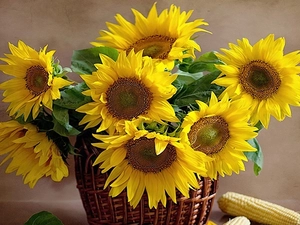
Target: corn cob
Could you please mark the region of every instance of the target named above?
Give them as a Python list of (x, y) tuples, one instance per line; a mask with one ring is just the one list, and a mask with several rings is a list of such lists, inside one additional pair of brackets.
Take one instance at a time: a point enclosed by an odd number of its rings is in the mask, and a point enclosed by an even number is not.
[(218, 203), (219, 207), (223, 212), (233, 216), (244, 216), (253, 221), (264, 224), (273, 225), (300, 225), (300, 214), (296, 212), (278, 205), (259, 199), (240, 194), (232, 192), (227, 192), (218, 199)]
[(240, 216), (236, 217), (223, 224), (224, 225), (249, 225), (251, 224), (249, 219), (243, 216)]

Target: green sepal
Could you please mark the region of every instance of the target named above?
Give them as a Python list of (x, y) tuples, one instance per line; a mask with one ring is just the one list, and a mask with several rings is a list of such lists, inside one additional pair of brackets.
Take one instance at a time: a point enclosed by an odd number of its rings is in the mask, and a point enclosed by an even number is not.
[(254, 172), (255, 175), (259, 175), (260, 171), (261, 172), (263, 165), (263, 153), (261, 148), (256, 138), (254, 138), (249, 140), (248, 139), (248, 143), (253, 147), (257, 149), (257, 151), (253, 152), (244, 152), (247, 158), (253, 162), (254, 164), (253, 168)]
[(73, 72), (80, 74), (92, 74), (92, 72), (96, 71), (96, 66), (95, 68), (94, 64), (102, 63), (99, 55), (102, 54), (109, 56), (111, 58), (116, 61), (116, 60), (118, 56), (118, 52), (116, 49), (108, 47), (95, 47), (91, 48), (73, 51), (73, 54), (71, 60), (71, 67)]
[(14, 117), (11, 118), (15, 120), (19, 123), (22, 124), (31, 123), (29, 122), (33, 121), (32, 113), (30, 113), (26, 121), (24, 118), (24, 115), (22, 115), (16, 118)]
[(260, 120), (255, 126), (257, 129), (258, 127), (258, 131), (257, 131), (258, 133), (261, 129), (265, 128), (264, 127), (261, 122)]
[(53, 113), (52, 111), (54, 127), (53, 128), (54, 131), (59, 134), (66, 137), (74, 135), (74, 136), (79, 134), (81, 132), (77, 130), (77, 129), (70, 125), (69, 120), (69, 110), (56, 105), (53, 105)]
[(66, 74), (69, 73), (73, 72), (72, 71), (70, 68), (66, 67), (63, 68), (59, 63), (59, 62), (58, 60), (55, 64), (54, 61), (52, 65), (53, 69), (53, 75), (56, 77), (61, 77), (67, 79), (67, 78)]
[(62, 221), (57, 218), (56, 216), (49, 212), (45, 211), (41, 211), (41, 212), (35, 214), (30, 217), (29, 220), (23, 225), (63, 225)]

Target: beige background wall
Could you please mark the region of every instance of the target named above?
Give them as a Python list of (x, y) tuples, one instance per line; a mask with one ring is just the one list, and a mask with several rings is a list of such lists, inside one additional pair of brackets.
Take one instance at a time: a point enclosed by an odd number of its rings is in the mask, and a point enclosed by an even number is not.
[[(118, 12), (128, 19), (132, 19), (131, 7), (135, 8), (146, 14), (154, 2), (153, 0), (130, 0), (126, 1), (114, 0), (107, 1), (97, 0), (0, 0), (0, 58), (8, 51), (7, 42), (17, 43), (20, 38), (31, 46), (38, 49), (48, 43), (50, 49), (57, 49), (56, 56), (64, 66), (70, 66), (70, 58), (74, 49), (80, 49), (90, 47), (89, 42), (95, 40), (100, 29), (106, 29), (105, 21), (115, 22), (114, 15)], [(202, 52), (217, 50), (221, 47), (227, 47), (229, 41), (236, 43), (236, 39), (246, 37), (253, 43), (266, 36), (270, 33), (274, 33), (276, 37), (282, 36), (286, 38), (286, 53), (300, 48), (300, 0), (196, 0), (192, 1), (168, 0), (158, 1), (157, 7), (161, 10), (169, 7), (172, 2), (185, 10), (195, 9), (192, 19), (203, 18), (210, 24), (208, 28), (214, 35), (201, 34), (197, 40), (202, 48)], [(269, 130), (262, 132), (259, 139), (264, 152), (265, 160), (264, 168), (260, 176), (256, 177), (252, 171), (252, 163), (247, 163), (247, 171), (236, 176), (221, 178), (218, 196), (227, 191), (234, 191), (261, 198), (286, 206), (296, 211), (300, 211), (300, 164), (299, 144), (300, 132), (300, 108), (293, 108), (293, 117), (281, 122), (272, 121)], [(54, 183), (47, 179), (40, 180), (33, 190), (22, 184), (22, 177), (17, 177), (13, 174), (4, 174), (5, 166), (0, 167), (0, 225), (14, 225), (23, 224), (33, 213), (43, 210), (51, 211), (61, 218), (66, 225), (86, 225), (85, 216), (76, 187), (73, 169), (73, 160), (69, 158), (71, 175), (60, 183)], [(7, 120), (5, 103), (0, 103), (1, 121)], [(221, 215), (216, 206), (212, 218), (221, 225)], [(0, 81), (7, 77), (0, 73)]]

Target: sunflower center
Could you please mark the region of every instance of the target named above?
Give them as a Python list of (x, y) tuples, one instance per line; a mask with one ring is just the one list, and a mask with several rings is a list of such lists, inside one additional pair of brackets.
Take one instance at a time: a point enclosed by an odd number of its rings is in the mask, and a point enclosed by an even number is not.
[(159, 35), (153, 35), (141, 39), (136, 42), (130, 46), (127, 50), (127, 55), (133, 48), (135, 52), (137, 52), (144, 49), (143, 56), (148, 56), (152, 58), (159, 59), (165, 59), (169, 56), (168, 55), (172, 48), (173, 43), (176, 41), (176, 38), (172, 38), (167, 36)]
[(169, 144), (167, 145), (165, 149), (161, 154), (157, 155), (155, 151), (155, 146), (154, 139), (150, 139), (142, 137), (142, 138), (135, 140), (129, 140), (125, 146), (127, 150), (127, 156), (128, 160), (132, 167), (140, 171), (147, 173), (158, 173), (167, 168), (171, 166), (174, 161), (176, 160), (177, 156), (175, 147)]
[(216, 153), (222, 150), (230, 136), (228, 128), (228, 124), (222, 117), (218, 116), (212, 116), (210, 117), (206, 117), (199, 120), (192, 126), (190, 131), (188, 135), (192, 148), (196, 150), (201, 151), (208, 155)]
[(107, 100), (106, 106), (110, 114), (114, 117), (118, 119), (124, 119), (129, 120), (145, 113), (150, 107), (151, 103), (153, 99), (153, 95), (147, 87), (139, 80), (135, 78), (120, 78), (110, 86), (106, 92)]
[(27, 69), (26, 74), (25, 81), (26, 79), (26, 86), (29, 91), (34, 95), (37, 96), (47, 91), (50, 87), (48, 84), (48, 80), (49, 76), (48, 72), (41, 66), (39, 65), (34, 65)]
[(241, 84), (246, 92), (256, 99), (263, 100), (269, 98), (278, 91), (281, 84), (281, 80), (279, 75), (275, 68), (263, 61), (255, 60), (246, 65), (241, 68), (240, 79)]

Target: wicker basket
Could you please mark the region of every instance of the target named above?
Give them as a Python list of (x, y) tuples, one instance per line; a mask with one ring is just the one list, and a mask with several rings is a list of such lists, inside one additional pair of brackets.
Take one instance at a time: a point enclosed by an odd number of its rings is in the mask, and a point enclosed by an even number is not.
[(79, 136), (76, 141), (76, 146), (79, 150), (80, 155), (75, 156), (75, 167), (77, 184), (87, 217), (89, 225), (97, 225), (101, 224), (112, 225), (130, 224), (141, 225), (151, 224), (156, 225), (204, 225), (207, 223), (212, 207), (217, 188), (217, 180), (213, 181), (207, 178), (199, 179), (200, 189), (190, 191), (190, 198), (183, 197), (181, 193), (177, 192), (177, 205), (168, 197), (166, 208), (160, 203), (156, 209), (148, 207), (147, 196), (145, 192), (140, 202), (136, 208), (132, 208), (127, 201), (127, 196), (125, 191), (116, 197), (109, 197), (109, 188), (103, 189), (105, 181), (108, 176), (106, 173), (102, 174), (97, 166), (92, 166), (94, 160), (99, 153), (99, 150), (91, 145), (90, 141)]

